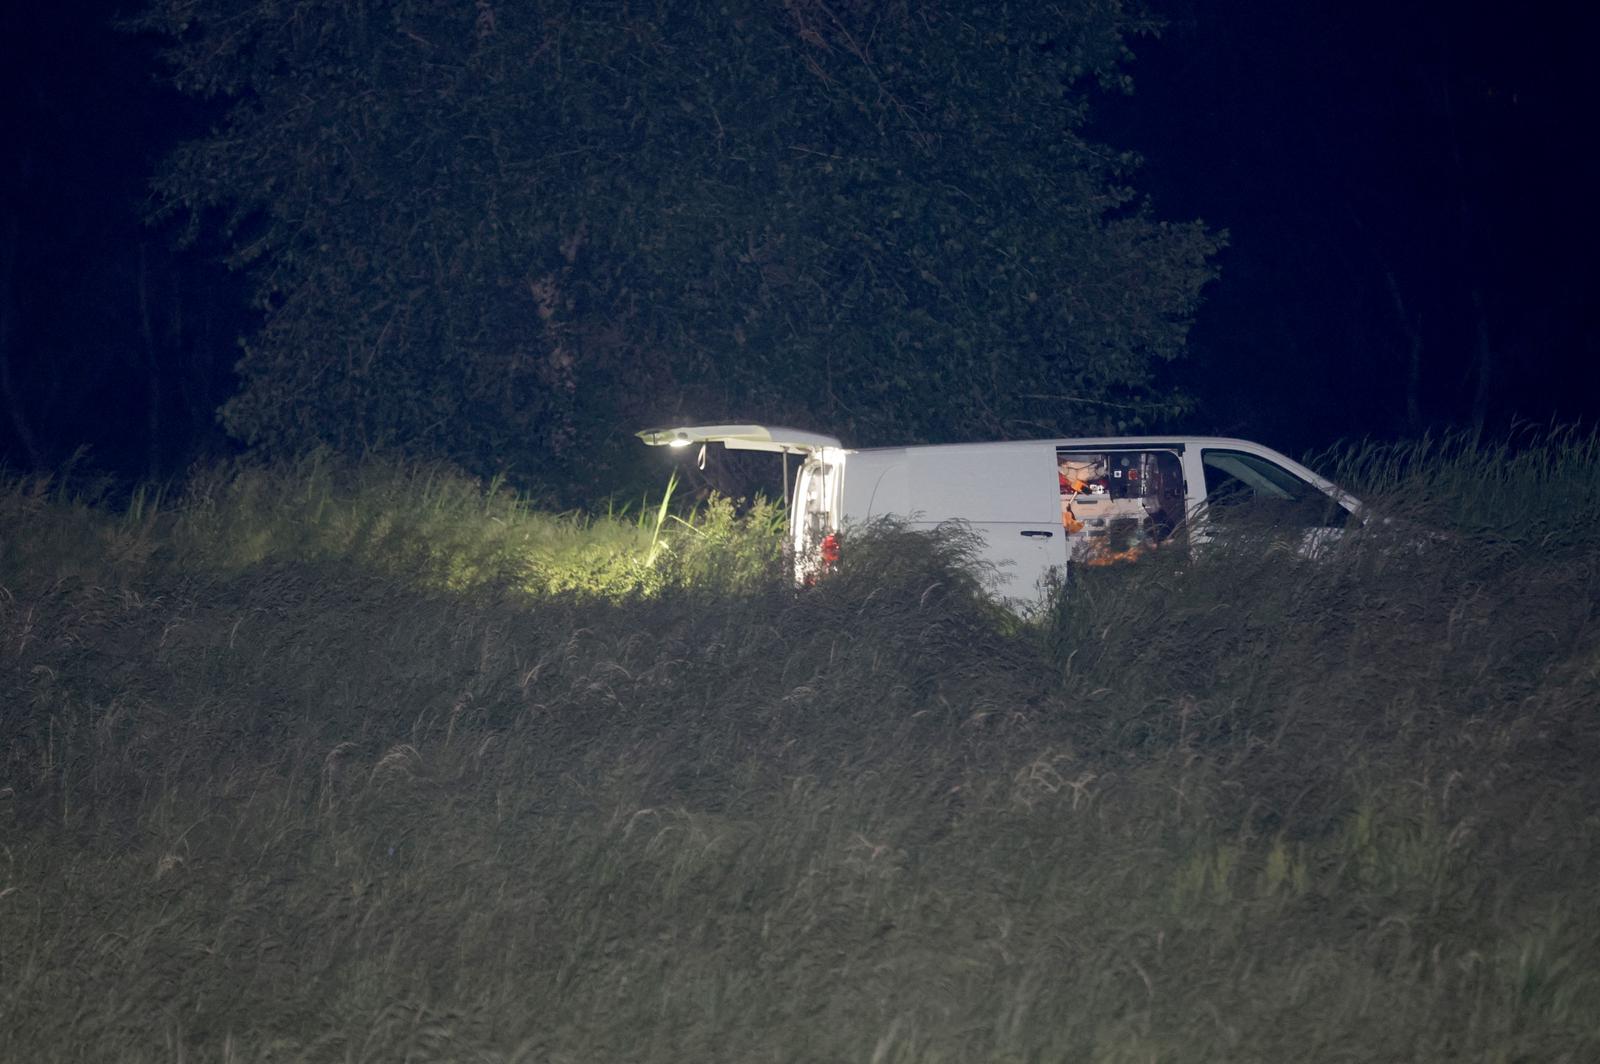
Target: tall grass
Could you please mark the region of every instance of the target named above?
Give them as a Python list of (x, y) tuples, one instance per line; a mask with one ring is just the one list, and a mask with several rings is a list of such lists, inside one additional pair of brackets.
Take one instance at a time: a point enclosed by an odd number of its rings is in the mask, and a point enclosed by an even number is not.
[[(877, 529), (822, 586), (799, 594), (773, 569), (773, 516), (718, 508), (676, 523), (654, 506), (600, 520), (515, 511), (515, 499), (424, 470), (235, 471), (117, 512), (33, 483), (0, 494), (0, 690), (7, 695), (0, 795), (0, 1059), (315, 1061), (1586, 1061), (1600, 1057), (1600, 748), (1596, 554), (1580, 536), (1555, 545), (1462, 522), (1357, 529), (1318, 564), (1262, 542), (1234, 541), (1191, 562), (1089, 572), (1044, 619), (1019, 625), (983, 598), (968, 539)], [(1386, 476), (1423, 514), (1446, 514), (1468, 458), (1430, 478), (1422, 460)], [(1544, 464), (1581, 483), (1582, 463), (1547, 454)], [(1370, 448), (1353, 460), (1376, 472), (1401, 468)], [(638, 576), (659, 528), (655, 576)]]
[(1380, 511), (1433, 527), (1466, 533), (1491, 550), (1511, 544), (1548, 550), (1586, 552), (1600, 544), (1600, 433), (1574, 426), (1524, 426), (1508, 437), (1486, 442), (1471, 432), (1457, 431), (1394, 444), (1371, 443), (1338, 449), (1313, 462), (1328, 469), (1333, 479), (1375, 503)]
[(403, 465), (376, 460), (354, 465), (317, 454), (289, 466), (226, 465), (195, 471), (181, 492), (159, 487), (137, 488), (122, 507), (108, 506), (102, 486), (41, 478), (14, 480), (0, 492), (1, 515), (18, 529), (31, 524), (32, 531), (0, 540), (0, 572), (12, 583), (88, 575), (85, 567), (99, 567), (116, 583), (175, 573), (236, 573), (275, 563), (350, 563), (418, 586), (462, 590), (494, 586), (536, 595), (620, 598), (655, 592), (670, 583), (757, 579), (777, 562), (779, 543), (772, 535), (738, 536), (735, 528), (774, 530), (783, 518), (778, 508), (761, 500), (739, 517), (728, 499), (714, 499), (686, 511), (672, 511), (670, 483), (659, 502), (619, 507), (604, 515), (542, 512), (498, 483), (483, 484), (445, 466)]

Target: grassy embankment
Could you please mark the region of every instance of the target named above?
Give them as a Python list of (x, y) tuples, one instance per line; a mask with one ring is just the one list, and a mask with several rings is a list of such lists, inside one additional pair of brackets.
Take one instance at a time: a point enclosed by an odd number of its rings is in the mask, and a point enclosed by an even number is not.
[(9, 481), (0, 503), (0, 1059), (22, 1061), (1585, 1061), (1600, 1059), (1600, 623), (1600, 453), (1594, 440), (1555, 436), (1514, 455), (1447, 448), (1369, 451), (1343, 460), (1349, 484), (1445, 536), (1418, 551), (1415, 532), (1364, 531), (1316, 565), (1282, 551), (1215, 552), (1178, 573), (1157, 564), (1090, 575), (1056, 616), (1032, 628), (1012, 624), (973, 596), (956, 538), (932, 545), (898, 533), (854, 546), (844, 573), (798, 596), (771, 573), (770, 513), (744, 525), (722, 509), (683, 524), (550, 517), (451, 477), (370, 469), (351, 478), (315, 468), (217, 475), (178, 498), (99, 508), (44, 484)]

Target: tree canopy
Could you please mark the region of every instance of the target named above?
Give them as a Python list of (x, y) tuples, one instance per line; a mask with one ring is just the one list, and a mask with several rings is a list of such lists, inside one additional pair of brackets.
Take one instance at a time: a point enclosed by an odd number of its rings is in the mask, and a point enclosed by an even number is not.
[(263, 324), (244, 341), (240, 390), (221, 411), (230, 432), (270, 452), (310, 446), (399, 448), (567, 487), (600, 475), (637, 426), (678, 417), (771, 420), (829, 431), (861, 444), (1098, 431), (1145, 423), (1175, 409), (1157, 370), (1179, 354), (1220, 238), (1201, 224), (1161, 222), (1128, 184), (1136, 159), (1092, 142), (1085, 133), (1093, 92), (1126, 90), (1127, 39), (1154, 27), (1137, 5), (1119, 0), (879, 2), (875, 0), (459, 0), (152, 0), (135, 24), (168, 37), (170, 70), (184, 91), (229, 102), (214, 132), (179, 148), (156, 179), (160, 209), (221, 230), (255, 283)]

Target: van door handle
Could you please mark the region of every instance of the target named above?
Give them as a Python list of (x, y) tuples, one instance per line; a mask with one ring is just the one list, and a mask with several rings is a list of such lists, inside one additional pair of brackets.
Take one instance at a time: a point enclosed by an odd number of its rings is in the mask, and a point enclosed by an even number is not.
[(1023, 530), (1020, 534), (1025, 537), (1038, 537), (1049, 538), (1053, 537), (1053, 532), (1046, 530)]

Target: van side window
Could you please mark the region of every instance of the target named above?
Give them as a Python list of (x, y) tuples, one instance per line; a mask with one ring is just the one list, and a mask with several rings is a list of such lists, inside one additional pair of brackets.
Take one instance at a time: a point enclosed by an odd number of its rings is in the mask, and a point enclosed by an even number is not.
[(1283, 524), (1306, 528), (1335, 528), (1344, 526), (1349, 514), (1337, 501), (1319, 488), (1265, 458), (1245, 452), (1206, 448), (1201, 455), (1206, 485), (1206, 506), (1210, 520), (1234, 523), (1243, 520), (1260, 520), (1269, 524)]
[(1083, 451), (1061, 448), (1056, 452), (1063, 527), (1067, 534), (1069, 559), (1084, 564), (1103, 565), (1132, 560), (1180, 537), (1185, 515), (1185, 495), (1181, 460), (1174, 450), (1107, 450)]

